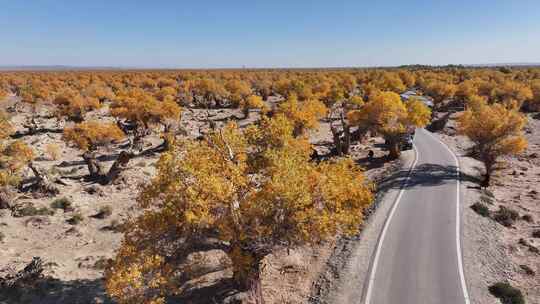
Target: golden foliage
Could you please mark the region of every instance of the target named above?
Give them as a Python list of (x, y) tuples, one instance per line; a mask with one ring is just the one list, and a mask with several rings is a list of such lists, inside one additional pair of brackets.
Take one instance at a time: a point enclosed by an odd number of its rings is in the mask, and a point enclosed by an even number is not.
[(426, 90), (426, 94), (432, 97), (434, 104), (434, 108), (437, 109), (441, 106), (443, 102), (454, 97), (458, 89), (456, 85), (442, 81), (432, 81), (427, 85)]
[(516, 154), (522, 151), (526, 148), (527, 144), (526, 140), (522, 133), (522, 130), (526, 122), (526, 118), (514, 109), (509, 109), (501, 104), (488, 105), (480, 102), (469, 107), (459, 118), (458, 123), (458, 129), (460, 133), (466, 135), (474, 144), (473, 149), (484, 164), (486, 171), (486, 183), (489, 184), (489, 179), (499, 158), (504, 155), (509, 155)]
[(83, 94), (85, 96), (91, 98), (95, 98), (99, 100), (101, 102), (103, 102), (107, 100), (112, 100), (114, 97), (114, 93), (111, 88), (104, 84), (99, 84), (95, 83), (84, 89)]
[(46, 145), (44, 150), (51, 160), (58, 160), (62, 152), (58, 144), (52, 143), (50, 143)]
[(347, 116), (351, 124), (359, 126), (363, 128), (370, 129), (384, 136), (404, 133), (409, 127), (424, 127), (429, 121), (430, 109), (419, 100), (412, 98), (410, 102), (404, 103), (398, 94), (391, 92), (382, 92), (374, 96), (359, 110), (350, 111)]
[(399, 139), (403, 134), (412, 130), (416, 127), (424, 127), (430, 120), (431, 113), (430, 109), (419, 100), (412, 98), (406, 103), (403, 102), (399, 94), (392, 92), (382, 92), (372, 96), (368, 102), (359, 110), (355, 110), (348, 112), (347, 117), (350, 123), (359, 127), (364, 130), (369, 130), (383, 136), (391, 145), (390, 153), (392, 157), (398, 157), (400, 149), (397, 146)]
[(355, 109), (360, 109), (365, 103), (364, 99), (360, 96), (355, 96), (352, 96), (345, 101), (345, 105), (346, 109), (350, 110)]
[(66, 117), (71, 120), (78, 122), (83, 121), (85, 113), (100, 108), (100, 103), (97, 97), (84, 97), (80, 95), (76, 92), (71, 90), (67, 90), (56, 96), (52, 103), (57, 107), (56, 115), (60, 117)]
[(22, 169), (31, 161), (34, 159), (34, 153), (32, 148), (22, 141), (18, 140), (9, 142), (9, 137), (12, 133), (13, 129), (8, 116), (5, 112), (0, 111), (0, 186), (7, 186), (9, 185), (14, 186), (18, 184), (21, 178), (20, 174)]
[(7, 113), (3, 111), (0, 110), (0, 140), (3, 140), (9, 137), (9, 135), (13, 133), (14, 130), (9, 117)]
[(5, 88), (0, 87), (0, 101), (8, 96), (8, 94), (7, 90), (3, 89)]
[(20, 174), (22, 169), (31, 161), (34, 159), (34, 150), (22, 141), (14, 141), (1, 147), (0, 158), (0, 186), (16, 185), (20, 182), (21, 178)]
[(529, 107), (531, 111), (540, 111), (540, 79), (532, 82), (531, 89), (531, 90), (533, 94), (532, 98), (531, 98)]
[(106, 288), (109, 295), (123, 304), (137, 303), (146, 304), (165, 304), (163, 296), (170, 292), (169, 288), (173, 288), (167, 284), (174, 275), (172, 269), (164, 262), (164, 258), (150, 252), (139, 251), (136, 247), (125, 245), (120, 249), (114, 262), (105, 274), (108, 279), (106, 283)]
[(168, 120), (177, 121), (180, 119), (181, 109), (174, 100), (166, 99), (163, 101), (159, 101), (153, 96), (140, 89), (134, 89), (118, 93), (116, 99), (111, 106), (111, 113), (114, 117), (127, 120), (131, 122), (136, 123), (138, 127), (147, 130), (153, 125), (159, 124), (163, 124)]
[(407, 109), (407, 118), (404, 124), (408, 126), (420, 127), (424, 127), (430, 122), (431, 114), (431, 110), (419, 99), (415, 97), (411, 97), (405, 104)]
[(298, 97), (293, 94), (285, 101), (280, 104), (277, 112), (282, 114), (294, 123), (294, 134), (298, 136), (303, 135), (307, 129), (312, 129), (317, 128), (319, 124), (319, 120), (325, 116), (327, 112), (326, 106), (318, 100), (309, 99), (304, 101), (299, 101)]
[(246, 98), (241, 100), (239, 104), (246, 116), (250, 115), (249, 114), (249, 110), (254, 109), (261, 109), (263, 113), (264, 112), (268, 112), (268, 107), (264, 102), (261, 96), (255, 95), (251, 95)]
[(63, 138), (66, 142), (75, 144), (79, 149), (87, 151), (95, 150), (97, 147), (107, 145), (114, 141), (122, 140), (126, 135), (121, 131), (115, 123), (106, 123), (95, 121), (89, 121), (87, 122), (83, 122), (70, 127), (65, 128), (63, 134)]
[(233, 79), (234, 80), (230, 80), (225, 84), (225, 88), (229, 93), (229, 97), (233, 105), (238, 105), (242, 103), (246, 98), (252, 94), (252, 91), (250, 86), (247, 82), (239, 80)]
[[(284, 116), (272, 118), (265, 118), (260, 126), (252, 126), (247, 135), (242, 133), (235, 124), (230, 124), (220, 130), (210, 134), (202, 141), (184, 141), (173, 145), (170, 151), (163, 154), (157, 166), (158, 173), (149, 185), (145, 186), (138, 200), (145, 213), (128, 226), (126, 238), (107, 278), (108, 293), (124, 304), (134, 299), (139, 302), (162, 300), (163, 287), (173, 281), (175, 277), (159, 275), (165, 269), (176, 269), (175, 263), (185, 251), (170, 246), (189, 246), (182, 240), (189, 240), (190, 248), (214, 244), (226, 252), (232, 262), (236, 281), (241, 286), (248, 278), (258, 277), (259, 265), (262, 258), (280, 246), (293, 246), (320, 241), (340, 233), (352, 234), (358, 231), (363, 211), (371, 202), (373, 198), (371, 187), (364, 178), (361, 169), (350, 159), (320, 164), (309, 162), (309, 154), (296, 148), (305, 144), (293, 144), (296, 140), (305, 143), (305, 139), (295, 139), (292, 135), (292, 126)], [(157, 261), (141, 261), (142, 257), (157, 255), (164, 258)], [(154, 287), (142, 284), (141, 280), (159, 281), (161, 285)], [(278, 126), (280, 130), (273, 130), (268, 126)], [(146, 300), (139, 298), (143, 294), (147, 296)], [(173, 237), (165, 241), (158, 241), (164, 238)], [(267, 141), (265, 145), (258, 145), (262, 141)], [(265, 135), (272, 135), (269, 141)], [(168, 292), (176, 292), (173, 287)], [(263, 158), (264, 162), (254, 161)], [(162, 281), (163, 276), (169, 280)]]

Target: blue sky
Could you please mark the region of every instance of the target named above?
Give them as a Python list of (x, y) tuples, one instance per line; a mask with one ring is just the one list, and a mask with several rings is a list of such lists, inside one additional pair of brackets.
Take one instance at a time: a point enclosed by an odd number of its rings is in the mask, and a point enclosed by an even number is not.
[(420, 1), (308, 0), (229, 1), (101, 0), (80, 1), (76, 0), (0, 0), (0, 65), (62, 65), (144, 67), (292, 67), (365, 66), (413, 64), (540, 62), (540, 0), (470, 0)]

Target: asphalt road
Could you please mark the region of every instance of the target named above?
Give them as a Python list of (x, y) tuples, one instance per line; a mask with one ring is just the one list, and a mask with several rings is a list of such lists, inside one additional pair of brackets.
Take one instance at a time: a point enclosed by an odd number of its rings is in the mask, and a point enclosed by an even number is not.
[(365, 304), (449, 304), (468, 303), (465, 283), (462, 273), (459, 239), (459, 188), (457, 160), (447, 147), (425, 130), (418, 129), (415, 136), (416, 162), (409, 175), (405, 171), (394, 179), (403, 187), (386, 221), (372, 262), (367, 291), (365, 297)]

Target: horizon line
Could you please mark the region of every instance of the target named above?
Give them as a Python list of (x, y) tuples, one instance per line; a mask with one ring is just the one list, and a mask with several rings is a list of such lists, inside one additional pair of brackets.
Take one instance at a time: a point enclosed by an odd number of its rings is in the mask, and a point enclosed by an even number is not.
[(540, 66), (540, 62), (501, 62), (499, 63), (474, 63), (464, 64), (460, 63), (438, 64), (413, 64), (391, 65), (339, 66), (300, 66), (296, 67), (292, 66), (267, 66), (269, 67), (237, 66), (209, 67), (178, 67), (172, 66), (168, 67), (164, 66), (135, 66), (83, 65), (55, 64), (52, 65), (42, 64), (19, 65), (17, 64), (7, 65), (0, 65), (0, 71), (12, 71), (25, 70), (29, 71), (36, 70), (289, 70), (330, 69), (370, 69), (393, 68), (402, 68), (420, 66), (437, 68), (444, 67), (508, 67), (533, 67)]

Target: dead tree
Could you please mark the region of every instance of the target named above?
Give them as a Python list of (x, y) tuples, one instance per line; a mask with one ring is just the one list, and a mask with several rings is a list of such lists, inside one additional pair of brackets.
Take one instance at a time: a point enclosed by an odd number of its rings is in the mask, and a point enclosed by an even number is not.
[(38, 280), (42, 278), (43, 274), (43, 260), (39, 257), (34, 257), (31, 262), (20, 271), (14, 274), (9, 274), (4, 277), (0, 277), (0, 291), (5, 289), (6, 290), (13, 289), (15, 290), (30, 287), (36, 284)]
[(85, 152), (82, 156), (87, 165), (89, 173), (91, 179), (96, 181), (104, 185), (110, 184), (114, 182), (119, 176), (122, 171), (125, 170), (129, 162), (135, 155), (130, 152), (122, 151), (117, 158), (108, 171), (104, 168), (102, 163), (98, 160), (96, 154), (92, 152)]
[(343, 111), (341, 111), (340, 115), (341, 129), (334, 125), (334, 121), (331, 115), (329, 119), (330, 121), (330, 127), (333, 137), (334, 147), (336, 155), (340, 156), (349, 154), (351, 142), (350, 124), (345, 120)]
[(451, 112), (446, 112), (441, 118), (433, 120), (426, 128), (428, 130), (432, 132), (435, 132), (443, 130), (450, 118)]
[(36, 167), (33, 162), (29, 162), (28, 166), (32, 171), (36, 179), (36, 181), (31, 187), (34, 191), (38, 191), (45, 194), (52, 195), (56, 195), (60, 193), (60, 190), (56, 187), (51, 179), (47, 174)]
[(9, 187), (2, 187), (0, 190), (0, 209), (7, 209), (11, 208), (12, 198), (10, 191), (8, 188)]

